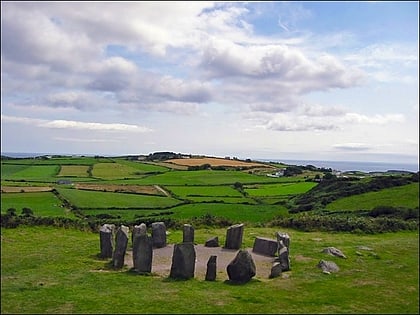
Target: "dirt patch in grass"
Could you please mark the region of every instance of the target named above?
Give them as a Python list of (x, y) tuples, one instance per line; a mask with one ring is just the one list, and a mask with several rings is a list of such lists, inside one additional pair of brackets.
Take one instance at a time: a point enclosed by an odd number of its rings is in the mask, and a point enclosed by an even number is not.
[(4, 193), (9, 193), (28, 192), (47, 192), (52, 191), (53, 188), (51, 187), (39, 187), (27, 186), (29, 187), (23, 186), (2, 186), (1, 188), (1, 192)]
[[(225, 249), (222, 247), (206, 247), (203, 245), (195, 245), (196, 256), (195, 273), (195, 279), (204, 280), (206, 273), (208, 259), (213, 255), (217, 256), (216, 265), (217, 263), (217, 273), (216, 280), (228, 280), (227, 269), (228, 264), (233, 260), (238, 252), (238, 250)], [(174, 244), (170, 244), (163, 248), (156, 248), (153, 250), (152, 273), (164, 277), (168, 277), (170, 273)], [(245, 249), (250, 253), (256, 266), (256, 277), (262, 279), (268, 279), (271, 272), (271, 268), (275, 257), (260, 255), (252, 252), (252, 248)], [(129, 269), (133, 267), (132, 251), (130, 248), (125, 257), (125, 263)]]

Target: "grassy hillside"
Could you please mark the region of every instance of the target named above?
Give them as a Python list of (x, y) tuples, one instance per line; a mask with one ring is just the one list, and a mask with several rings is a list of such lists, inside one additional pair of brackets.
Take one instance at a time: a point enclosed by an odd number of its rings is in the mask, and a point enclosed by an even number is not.
[[(122, 314), (135, 313), (181, 313), (188, 314), (211, 313), (219, 314), (228, 313), (256, 314), (267, 313), (294, 313), (313, 314), (317, 313), (390, 314), (418, 314), (419, 304), (419, 254), (418, 232), (404, 232), (375, 235), (358, 235), (342, 233), (303, 232), (281, 228), (291, 236), (291, 271), (284, 272), (282, 277), (271, 279), (265, 276), (255, 277), (245, 285), (231, 285), (225, 282), (227, 273), (218, 273), (215, 283), (196, 277), (187, 281), (170, 280), (152, 272), (150, 276), (134, 275), (125, 266), (121, 271), (106, 268), (108, 260), (98, 259), (99, 237), (97, 233), (50, 227), (20, 227), (15, 229), (1, 229), (2, 258), (1, 263), (1, 313), (44, 313)], [(251, 247), (256, 236), (272, 237), (278, 229), (268, 228), (249, 228), (245, 226), (243, 248)], [(223, 243), (226, 229), (208, 229), (196, 230), (196, 241), (202, 244), (209, 235), (219, 235)], [(340, 268), (340, 272), (328, 275), (323, 273), (316, 265), (321, 259), (335, 261)], [(348, 258), (342, 259), (322, 253), (323, 248), (333, 246), (343, 251)], [(183, 232), (169, 230), (168, 243), (173, 244), (181, 241)]]

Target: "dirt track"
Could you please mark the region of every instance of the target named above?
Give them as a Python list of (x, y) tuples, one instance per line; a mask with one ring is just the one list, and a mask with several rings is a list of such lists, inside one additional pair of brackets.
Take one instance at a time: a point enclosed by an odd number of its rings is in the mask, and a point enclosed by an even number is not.
[[(225, 249), (221, 247), (206, 247), (203, 245), (195, 245), (196, 256), (195, 277), (196, 278), (204, 281), (207, 268), (207, 262), (211, 255), (217, 255), (217, 273), (216, 280), (228, 280), (227, 270), (227, 266), (234, 258), (239, 250)], [(169, 244), (163, 248), (156, 248), (153, 250), (152, 273), (164, 277), (168, 277), (170, 273), (174, 244)], [(256, 266), (256, 278), (264, 279), (268, 279), (271, 271), (272, 263), (275, 257), (265, 256), (253, 253), (251, 248), (247, 248), (248, 252), (251, 254)], [(132, 250), (128, 249), (125, 258), (125, 263), (129, 268), (133, 267)]]

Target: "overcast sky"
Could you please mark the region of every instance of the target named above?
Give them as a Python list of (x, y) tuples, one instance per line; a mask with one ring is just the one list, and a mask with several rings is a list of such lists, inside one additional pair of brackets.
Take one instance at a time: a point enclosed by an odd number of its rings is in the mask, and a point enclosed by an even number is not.
[(154, 2), (17, 2), (1, 1), (1, 152), (30, 152), (116, 155), (141, 154), (162, 151), (248, 158), (402, 162), (417, 163), (419, 144), (419, 43), (418, 2), (312, 2)]

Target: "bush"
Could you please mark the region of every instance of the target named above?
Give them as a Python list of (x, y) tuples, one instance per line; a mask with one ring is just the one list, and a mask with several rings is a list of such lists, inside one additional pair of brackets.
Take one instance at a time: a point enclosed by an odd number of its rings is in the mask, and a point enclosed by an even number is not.
[(22, 215), (27, 216), (32, 216), (33, 214), (33, 210), (27, 207), (24, 207), (22, 210)]

